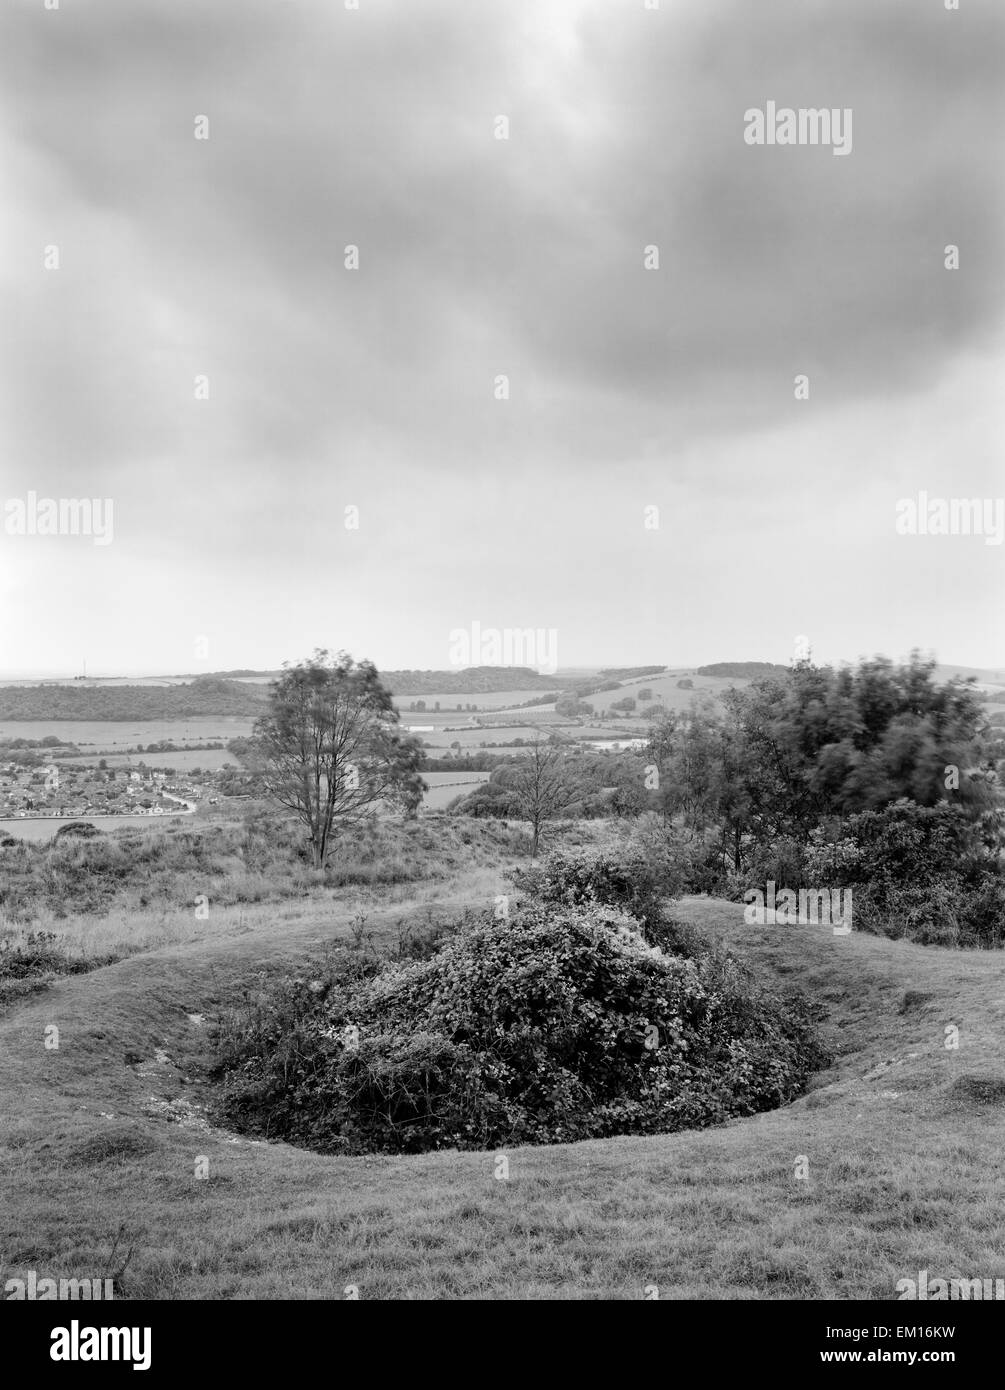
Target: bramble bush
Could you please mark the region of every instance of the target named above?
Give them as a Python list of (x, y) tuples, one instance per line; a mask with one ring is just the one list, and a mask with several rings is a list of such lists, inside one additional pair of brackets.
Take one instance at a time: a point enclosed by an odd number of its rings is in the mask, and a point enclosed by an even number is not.
[[(528, 899), (507, 919), (487, 915), (455, 932), (426, 960), (351, 965), (351, 951), (331, 960), (324, 978), (289, 983), (250, 1004), (243, 1015), (226, 1021), (222, 1034), (223, 1116), (232, 1126), (331, 1153), (416, 1152), (442, 1148), (481, 1149), (506, 1144), (552, 1143), (704, 1126), (777, 1106), (798, 1095), (811, 1071), (826, 1061), (809, 1007), (797, 996), (780, 999), (759, 990), (733, 958), (708, 946), (687, 957), (660, 949), (643, 935), (643, 925), (616, 902), (650, 890), (607, 859), (548, 857), (535, 880), (542, 897)], [(654, 905), (644, 900), (649, 931), (658, 931)]]
[(58, 934), (43, 930), (25, 931), (0, 919), (0, 1010), (19, 999), (47, 988), (53, 976), (83, 973), (114, 963), (121, 957), (113, 952), (87, 955), (70, 953)]
[(697, 954), (708, 945), (689, 924), (678, 921), (667, 913), (667, 900), (680, 892), (680, 874), (672, 857), (637, 843), (611, 848), (580, 847), (554, 850), (536, 863), (516, 868), (510, 875), (518, 891), (539, 902), (572, 906), (604, 905), (620, 909), (636, 919), (642, 936), (652, 945), (679, 955)]

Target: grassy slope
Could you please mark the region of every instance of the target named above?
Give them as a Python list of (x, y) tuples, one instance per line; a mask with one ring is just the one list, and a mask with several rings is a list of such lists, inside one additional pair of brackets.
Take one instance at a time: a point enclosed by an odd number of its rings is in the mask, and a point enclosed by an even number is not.
[[(333, 900), (222, 910), (188, 939), (57, 984), (0, 1016), (0, 1160), (5, 1177), (0, 1220), (0, 1281), (30, 1267), (56, 1277), (104, 1273), (118, 1232), (113, 1274), (130, 1244), (135, 1251), (117, 1288), (121, 1297), (236, 1298), (340, 1297), (350, 1283), (366, 1298), (641, 1298), (646, 1284), (657, 1283), (662, 1297), (893, 1297), (896, 1280), (919, 1271), (988, 1277), (1005, 1272), (1005, 1235), (999, 1209), (1001, 1148), (1005, 1133), (1005, 955), (955, 953), (861, 936), (834, 938), (822, 929), (745, 928), (738, 906), (698, 899), (685, 903), (686, 915), (732, 943), (760, 972), (807, 986), (827, 1001), (839, 1060), (810, 1094), (785, 1110), (700, 1133), (509, 1151), (509, 1180), (495, 1178), (493, 1153), (446, 1153), (410, 1159), (331, 1159), (170, 1120), (165, 1101), (198, 1120), (200, 1070), (208, 1055), (205, 1028), (187, 1018), (234, 997), (263, 970), (285, 969), (327, 940), (346, 934), (355, 901), (344, 891)], [(445, 883), (407, 886), (369, 924), (389, 931), (406, 902), (422, 899), (483, 906), (502, 885), (492, 869), (482, 866)], [(60, 1051), (45, 1051), (42, 1030), (59, 1025)], [(960, 1025), (960, 1050), (944, 1048), (944, 1028)], [(798, 1155), (809, 1157), (809, 1180), (793, 1178)], [(209, 1157), (209, 1180), (193, 1176), (198, 1156)]]
[(717, 700), (731, 687), (744, 688), (751, 683), (743, 678), (723, 678), (692, 675), (693, 688), (682, 690), (677, 688), (677, 683), (682, 677), (680, 670), (656, 677), (635, 678), (628, 682), (618, 691), (601, 692), (587, 697), (583, 700), (597, 710), (609, 707), (614, 702), (626, 696), (637, 696), (639, 689), (648, 688), (653, 692), (653, 701), (637, 703), (635, 714), (645, 713), (647, 709), (661, 703), (668, 709), (683, 711), (688, 709), (695, 698), (710, 697)]

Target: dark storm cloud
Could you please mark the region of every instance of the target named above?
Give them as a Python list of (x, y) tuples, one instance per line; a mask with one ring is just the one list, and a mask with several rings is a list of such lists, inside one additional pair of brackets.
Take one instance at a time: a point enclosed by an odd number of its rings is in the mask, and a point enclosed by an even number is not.
[[(81, 323), (118, 346), (136, 400), (165, 406), (164, 447), (180, 443), (155, 333), (147, 322), (113, 322), (140, 285), (201, 327), (175, 355), (179, 371), (200, 359), (220, 363), (219, 390), (241, 396), (248, 444), (306, 452), (349, 424), (409, 430), (449, 407), (465, 435), (483, 426), (476, 400), (496, 371), (512, 370), (515, 398), (581, 398), (582, 437), (562, 411), (543, 428), (575, 451), (602, 455), (625, 430), (611, 410), (621, 401), (649, 431), (737, 429), (789, 409), (792, 375), (807, 370), (828, 402), (922, 380), (996, 321), (1001, 306), (978, 271), (1000, 248), (1000, 191), (987, 165), (987, 120), (1000, 109), (1001, 10), (974, 2), (959, 14), (898, 4), (667, 5), (655, 15), (636, 5), (599, 4), (582, 12), (573, 51), (539, 85), (527, 80), (535, 42), (521, 6), (367, 5), (354, 14), (330, 5), (102, 5), (46, 17), (24, 13), (8, 56), (8, 94), (24, 139), (82, 208), (123, 228), (130, 244), (118, 283), (80, 289)], [(773, 98), (780, 104), (853, 108), (854, 152), (843, 160), (820, 148), (751, 148), (742, 141), (743, 111)], [(81, 343), (72, 339), (50, 350), (50, 371), (80, 372)], [(960, 242), (966, 273), (955, 280), (941, 266), (945, 242)], [(131, 457), (150, 421), (122, 421), (121, 452)], [(361, 246), (360, 276), (343, 271), (342, 246)], [(662, 271), (642, 271), (642, 247), (660, 246)], [(510, 116), (510, 142), (491, 139), (496, 112)], [(210, 116), (211, 140), (192, 140), (194, 114)], [(100, 346), (85, 374), (104, 371)]]
[[(405, 544), (417, 508), (446, 535), (466, 530), (481, 564), (507, 572), (508, 556), (491, 528), (524, 526), (543, 470), (554, 487), (629, 461), (675, 459), (675, 475), (734, 485), (737, 505), (766, 485), (702, 450), (792, 421), (794, 375), (808, 372), (822, 432), (830, 411), (931, 387), (970, 354), (985, 351), (1001, 321), (1001, 184), (994, 162), (1004, 112), (1000, 76), (1005, 11), (989, 1), (966, 0), (958, 13), (906, 0), (720, 0), (567, 4), (562, 0), (361, 1), (355, 13), (327, 0), (83, 1), (50, 13), (28, 0), (13, 8), (0, 58), (7, 149), (20, 182), (2, 273), (8, 339), (7, 490), (116, 491), (125, 536), (159, 557), (188, 542), (233, 564), (257, 543), (301, 565), (305, 541), (352, 499), (370, 503), (373, 549), (354, 553), (351, 574), (367, 578)], [(767, 102), (853, 109), (854, 149), (844, 158), (825, 148), (753, 148), (743, 143), (744, 111)], [(768, 464), (787, 482), (804, 461), (805, 442)], [(491, 396), (496, 373), (510, 375), (513, 399), (501, 411)], [(60, 276), (41, 272), (41, 246), (61, 245)], [(210, 375), (211, 401), (193, 403), (193, 376)], [(944, 271), (943, 246), (960, 244), (963, 270)], [(345, 244), (360, 246), (360, 271), (343, 269)], [(659, 273), (641, 268), (647, 244), (660, 247)], [(210, 117), (210, 140), (192, 139), (196, 115)], [(492, 139), (496, 115), (509, 116), (511, 139)], [(348, 575), (349, 559), (334, 549), (331, 572)], [(875, 458), (849, 463), (873, 474)]]

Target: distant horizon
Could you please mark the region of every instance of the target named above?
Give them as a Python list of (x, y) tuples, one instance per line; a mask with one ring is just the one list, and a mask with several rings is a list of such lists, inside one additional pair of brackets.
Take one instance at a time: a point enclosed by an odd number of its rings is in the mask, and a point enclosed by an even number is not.
[[(67, 670), (15, 669), (0, 669), (0, 682), (136, 680), (192, 680), (211, 677), (225, 678), (228, 670), (249, 671), (254, 677), (278, 673), (283, 668), (281, 664), (273, 666), (240, 665), (203, 671), (128, 670), (89, 672), (86, 677)], [(519, 663), (475, 663), (457, 668), (441, 665), (425, 666), (375, 662), (378, 672), (417, 671), (460, 675), (463, 671), (484, 669), (491, 666), (507, 669), (528, 670), (543, 678), (554, 676), (559, 678), (606, 669), (626, 670), (641, 666), (664, 664), (655, 661), (602, 661), (561, 665), (553, 672), (542, 672), (532, 665)], [(794, 664), (792, 656), (786, 661), (763, 656), (753, 657), (721, 656), (712, 660), (693, 662), (679, 661), (665, 664), (667, 672), (683, 671), (721, 664), (760, 663), (782, 667)], [(943, 660), (930, 651), (922, 648), (922, 656), (934, 659), (938, 668), (1005, 675), (1005, 663), (978, 663)], [(816, 665), (840, 667), (884, 656), (898, 664), (908, 661), (911, 652), (896, 654), (878, 652), (851, 658), (826, 659), (810, 653)], [(302, 657), (289, 659), (292, 665), (310, 655), (306, 652)], [(372, 659), (361, 656), (356, 660)]]

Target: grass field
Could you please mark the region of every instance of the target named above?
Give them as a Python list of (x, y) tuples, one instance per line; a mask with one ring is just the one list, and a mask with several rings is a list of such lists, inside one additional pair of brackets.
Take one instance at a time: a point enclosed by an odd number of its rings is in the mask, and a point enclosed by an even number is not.
[[(83, 821), (94, 826), (105, 834), (122, 829), (145, 829), (149, 824), (149, 818), (133, 815), (108, 815), (59, 818), (50, 817), (28, 818), (0, 818), (0, 836), (36, 842), (54, 839), (61, 828), (71, 819), (78, 822)], [(166, 815), (160, 819), (177, 824), (188, 821), (187, 812), (176, 816)]]
[(535, 731), (539, 726), (544, 737), (554, 734), (579, 742), (608, 738), (613, 739), (647, 736), (647, 724), (639, 720), (616, 720), (585, 724), (571, 724), (557, 720), (554, 715), (546, 712), (545, 716), (535, 722), (528, 720), (518, 724), (485, 725), (473, 730), (441, 730), (420, 736), (432, 756), (442, 756), (450, 752), (455, 740), (464, 751), (477, 750), (485, 743), (488, 752), (512, 753), (518, 751), (511, 746), (518, 738), (526, 742), (536, 737)]
[[(478, 711), (488, 711), (513, 707), (547, 693), (546, 689), (484, 691), (463, 694), (449, 693), (412, 694), (395, 692), (393, 699), (394, 705), (401, 713), (403, 722), (432, 722), (437, 718), (443, 719), (459, 713), (456, 707), (459, 703), (462, 708), (460, 712), (466, 715), (472, 712), (464, 709), (467, 704), (474, 704)], [(409, 705), (420, 700), (425, 702), (426, 710), (408, 711)], [(441, 707), (439, 713), (433, 710), (438, 701)]]
[(488, 779), (490, 773), (484, 772), (431, 773), (427, 772), (422, 775), (429, 788), (423, 796), (422, 806), (426, 810), (442, 810), (456, 797), (464, 794)]
[(729, 687), (745, 688), (750, 682), (739, 678), (719, 678), (688, 675), (687, 679), (693, 680), (693, 689), (678, 689), (678, 681), (686, 677), (683, 669), (654, 677), (636, 678), (624, 683), (620, 691), (607, 691), (585, 697), (584, 702), (599, 710), (610, 707), (611, 703), (627, 696), (637, 697), (638, 690), (646, 688), (652, 691), (653, 699), (650, 703), (638, 702), (635, 713), (644, 713), (646, 709), (662, 703), (667, 709), (686, 710), (695, 698), (705, 695), (718, 699)]
[[(118, 767), (123, 766), (138, 767), (141, 762), (150, 767), (168, 766), (180, 772), (197, 768), (214, 770), (227, 766), (238, 766), (238, 760), (225, 749), (181, 749), (175, 752), (134, 754), (114, 753), (102, 755), (108, 767)], [(85, 754), (57, 757), (52, 760), (61, 765), (92, 765), (95, 761), (95, 754)]]
[(251, 735), (253, 720), (230, 716), (220, 716), (175, 720), (88, 721), (84, 720), (28, 721), (0, 721), (0, 739), (40, 739), (52, 735), (67, 743), (74, 743), (84, 753), (116, 752), (142, 744), (170, 740), (180, 745), (186, 742), (227, 741), (235, 737)]
[[(341, 1159), (245, 1140), (206, 1125), (208, 1021), (271, 972), (296, 972), (329, 941), (346, 938), (361, 906), (378, 938), (392, 941), (402, 921), (425, 911), (483, 907), (504, 887), (503, 860), (482, 857), (444, 878), (373, 891), (348, 887), (285, 903), (236, 904), (198, 922), (191, 914), (121, 916), (95, 923), (89, 948), (109, 950), (125, 935), (136, 954), (86, 975), (61, 977), (0, 1015), (0, 1157), (6, 1182), (0, 1217), (0, 1281), (27, 1269), (67, 1277), (119, 1272), (116, 1297), (225, 1298), (341, 1297), (350, 1284), (365, 1298), (640, 1299), (650, 1283), (666, 1298), (894, 1298), (897, 1279), (918, 1275), (993, 1277), (1005, 1274), (1005, 1232), (1000, 1213), (1001, 1144), (1005, 1133), (1005, 956), (928, 948), (857, 934), (838, 939), (818, 928), (750, 928), (737, 905), (689, 898), (681, 913), (730, 945), (765, 978), (798, 984), (825, 1002), (836, 1061), (804, 1098), (784, 1109), (703, 1132), (510, 1150), (508, 1180), (496, 1179), (496, 1154), (448, 1152), (420, 1157)], [(59, 1050), (44, 1046), (49, 1026), (59, 1027)], [(948, 1027), (959, 1027), (959, 1050), (945, 1047)], [(58, 930), (82, 932), (72, 919)]]

